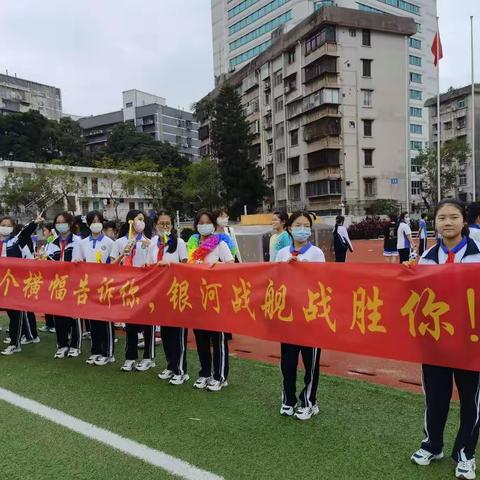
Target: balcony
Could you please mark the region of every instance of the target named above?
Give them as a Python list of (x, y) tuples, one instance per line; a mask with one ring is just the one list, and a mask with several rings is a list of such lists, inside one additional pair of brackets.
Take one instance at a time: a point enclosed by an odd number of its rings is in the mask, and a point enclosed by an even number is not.
[(322, 89), (303, 98), (303, 112), (307, 112), (314, 109), (318, 108), (324, 105), (340, 105), (340, 93), (339, 89), (331, 88), (322, 88)]
[(210, 137), (209, 129), (209, 125), (205, 125), (201, 127), (200, 127), (198, 131), (198, 137), (200, 141), (202, 141)]
[(340, 163), (340, 150), (336, 149), (322, 149), (310, 153), (306, 155), (306, 161), (308, 171), (312, 171), (332, 167), (339, 167)]
[(306, 183), (306, 196), (309, 198), (321, 197), (330, 196), (341, 196), (341, 179), (335, 179), (333, 180), (325, 179), (323, 180), (319, 180)]
[(337, 58), (330, 56), (326, 56), (311, 63), (303, 69), (303, 78), (302, 83), (307, 84), (315, 79), (327, 74), (335, 74), (335, 79), (338, 72), (337, 69)]
[(334, 118), (326, 117), (309, 124), (304, 127), (303, 136), (305, 143), (311, 143), (317, 140), (321, 140), (327, 137), (334, 136), (339, 136), (341, 133), (341, 123), (340, 118)]

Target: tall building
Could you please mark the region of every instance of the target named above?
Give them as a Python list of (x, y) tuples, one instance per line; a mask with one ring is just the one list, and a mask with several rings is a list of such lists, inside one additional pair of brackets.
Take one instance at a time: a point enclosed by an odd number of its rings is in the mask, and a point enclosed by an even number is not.
[(31, 110), (37, 111), (47, 118), (53, 120), (61, 120), (62, 112), (61, 90), (58, 88), (4, 74), (0, 74), (0, 114), (6, 114), (22, 112), (27, 112)]
[[(480, 182), (480, 84), (475, 84), (475, 98), (472, 102), (472, 85), (456, 89), (452, 89), (440, 96), (440, 139), (441, 145), (453, 139), (465, 140), (471, 149), (473, 132), (472, 125), (472, 108), (474, 108), (475, 122), (475, 162), (477, 199)], [(468, 202), (473, 200), (473, 169), (471, 155), (466, 162), (459, 165), (459, 174), (454, 193), (463, 201)], [(429, 123), (431, 143), (435, 146), (438, 142), (438, 131), (437, 98), (435, 97), (427, 100), (425, 104), (429, 111)], [(413, 186), (420, 192), (422, 187), (421, 181)], [(411, 168), (417, 168), (414, 162)]]
[[(344, 209), (351, 214), (364, 214), (377, 199), (395, 199), (405, 207), (409, 187), (409, 67), (408, 63), (409, 39), (416, 31), (415, 21), (408, 18), (335, 7), (325, 7), (315, 12), (286, 33), (279, 35), (269, 48), (227, 79), (240, 93), (246, 116), (255, 137), (252, 150), (274, 188), (274, 205), (292, 210), (304, 207), (323, 215), (337, 214)], [(209, 151), (209, 119), (204, 119), (199, 130), (203, 153)], [(213, 97), (219, 92), (219, 85), (209, 96)]]
[[(436, 0), (245, 0), (211, 0), (214, 72), (217, 84), (222, 82), (227, 76), (240, 69), (258, 55), (270, 47), (279, 30), (288, 31), (316, 10), (326, 6), (336, 6), (389, 15), (395, 15), (413, 18), (416, 26), (416, 33), (409, 38), (409, 48), (406, 56), (409, 66), (407, 74), (410, 82), (409, 95), (409, 104), (410, 157), (414, 160), (419, 150), (428, 145), (428, 112), (423, 107), (425, 100), (436, 94), (436, 78), (431, 51), (430, 51), (436, 29)], [(413, 182), (419, 181), (414, 170), (411, 174)], [(417, 190), (414, 183), (412, 189), (413, 199)]]
[(194, 119), (192, 113), (167, 106), (165, 98), (136, 90), (123, 91), (123, 101), (121, 110), (104, 114), (80, 118), (79, 122), (86, 141), (87, 148), (92, 151), (107, 144), (109, 134), (115, 125), (124, 122), (131, 122), (139, 132), (148, 133), (157, 140), (167, 142), (177, 147), (179, 151), (189, 157), (191, 161), (196, 161), (199, 157), (198, 123)]

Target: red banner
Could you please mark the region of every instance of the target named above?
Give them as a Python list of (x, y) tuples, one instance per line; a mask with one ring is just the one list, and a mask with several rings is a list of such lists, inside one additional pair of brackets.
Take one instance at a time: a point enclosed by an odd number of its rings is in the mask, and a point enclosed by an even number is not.
[(67, 263), (12, 259), (0, 259), (0, 305), (4, 308), (118, 322), (179, 326), (229, 332), (275, 341), (305, 345), (394, 359), (435, 364), (480, 371), (480, 327), (476, 314), (480, 307), (479, 266), (474, 264), (405, 267), (400, 265), (319, 263), (277, 264), (235, 264), (208, 266), (175, 264), (165, 267), (138, 268), (82, 263)]

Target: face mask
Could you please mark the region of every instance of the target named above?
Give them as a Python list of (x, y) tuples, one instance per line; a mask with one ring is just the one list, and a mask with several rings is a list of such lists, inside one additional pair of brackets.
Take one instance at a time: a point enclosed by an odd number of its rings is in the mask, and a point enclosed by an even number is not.
[(144, 231), (145, 227), (145, 222), (143, 221), (135, 220), (134, 223), (134, 229), (137, 233), (141, 233)]
[(292, 227), (292, 234), (293, 238), (297, 241), (302, 242), (306, 241), (311, 235), (311, 228), (309, 227)]
[(93, 223), (90, 225), (90, 229), (92, 233), (97, 234), (101, 232), (103, 228), (103, 227), (102, 223)]
[(56, 224), (55, 227), (57, 231), (61, 234), (63, 233), (67, 233), (70, 229), (69, 225), (67, 223), (64, 223), (60, 224)]
[(410, 223), (410, 217), (404, 217), (404, 219), (408, 226)]
[(157, 227), (157, 231), (160, 236), (166, 236), (170, 235), (171, 231), (171, 228), (159, 227), (161, 226)]
[(224, 227), (228, 226), (229, 221), (229, 217), (219, 217), (217, 220), (218, 225), (222, 227)]
[(9, 236), (13, 231), (13, 227), (4, 226), (0, 226), (0, 235), (3, 236)]
[(199, 234), (203, 236), (207, 236), (212, 234), (215, 232), (215, 228), (213, 224), (202, 224), (197, 227)]

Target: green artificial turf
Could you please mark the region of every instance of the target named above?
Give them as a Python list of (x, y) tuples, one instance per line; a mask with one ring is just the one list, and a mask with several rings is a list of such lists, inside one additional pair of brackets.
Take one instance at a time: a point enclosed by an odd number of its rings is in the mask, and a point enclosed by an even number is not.
[[(116, 347), (117, 363), (103, 367), (92, 367), (84, 364), (90, 342), (84, 342), (84, 351), (79, 359), (54, 360), (55, 335), (43, 333), (41, 344), (24, 346), (20, 354), (0, 358), (0, 386), (159, 450), (229, 479), (283, 479), (306, 478), (348, 480), (352, 479), (435, 480), (454, 478), (454, 464), (449, 458), (425, 468), (412, 465), (409, 460), (411, 453), (418, 448), (423, 435), (423, 400), (421, 396), (360, 382), (322, 375), (319, 390), (320, 414), (306, 423), (279, 416), (282, 378), (277, 367), (231, 357), (229, 387), (218, 393), (193, 390), (192, 381), (176, 388), (156, 379), (163, 366), (163, 350), (157, 347), (157, 368), (152, 371), (124, 373), (118, 369), (123, 362), (123, 337)], [(118, 479), (139, 480), (173, 478), (160, 470), (0, 401), (0, 428), (2, 472), (9, 479)], [(446, 455), (452, 446), (459, 413), (459, 407), (453, 403), (446, 432)], [(198, 368), (196, 353), (189, 353), (189, 373), (194, 378)], [(1, 318), (0, 322), (6, 327), (6, 318)]]

